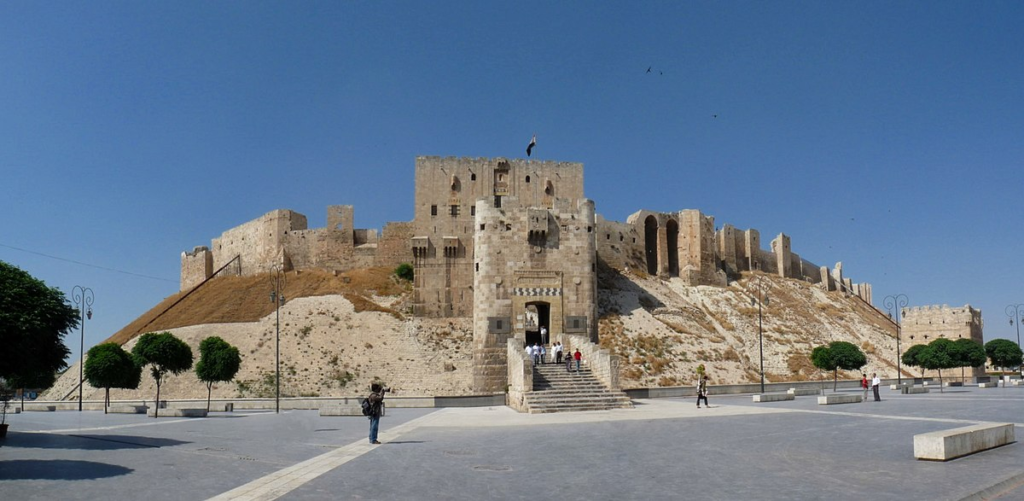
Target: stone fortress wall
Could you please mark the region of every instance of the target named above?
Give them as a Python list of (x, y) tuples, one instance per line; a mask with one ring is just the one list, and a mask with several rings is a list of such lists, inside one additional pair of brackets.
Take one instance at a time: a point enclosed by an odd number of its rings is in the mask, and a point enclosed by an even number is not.
[[(308, 229), (305, 215), (286, 209), (276, 210), (225, 232), (208, 247), (198, 247), (181, 255), (181, 290), (193, 287), (238, 255), (239, 263), (222, 272), (252, 275), (266, 271), (275, 264), (286, 269), (318, 268), (341, 271), (371, 266), (393, 266), (410, 261), (416, 269), (413, 302), (414, 314), (432, 317), (470, 317), (473, 313), (473, 270), (477, 200), (487, 200), (500, 207), (502, 200), (515, 197), (519, 206), (552, 209), (559, 198), (573, 203), (583, 200), (583, 165), (578, 163), (511, 159), (416, 157), (414, 219), (409, 222), (388, 222), (379, 236), (376, 230), (354, 228), (354, 208), (349, 205), (328, 206), (326, 228)], [(832, 270), (817, 265), (792, 252), (790, 236), (781, 233), (770, 242), (770, 250), (762, 249), (758, 229), (740, 230), (728, 224), (716, 231), (713, 217), (694, 210), (663, 213), (642, 210), (630, 215), (625, 223), (608, 221), (597, 214), (594, 225), (598, 260), (620, 269), (630, 267), (663, 277), (679, 277), (690, 285), (724, 285), (741, 271), (757, 270), (820, 284), (827, 290), (843, 290), (872, 302), (871, 284), (856, 284), (842, 274), (841, 262)]]

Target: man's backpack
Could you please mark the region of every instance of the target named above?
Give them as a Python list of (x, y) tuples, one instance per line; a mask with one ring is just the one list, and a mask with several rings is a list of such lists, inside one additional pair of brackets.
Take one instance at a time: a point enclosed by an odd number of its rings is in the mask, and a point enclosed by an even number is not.
[(372, 411), (372, 407), (370, 402), (368, 398), (363, 398), (365, 399), (361, 399), (361, 408), (363, 416), (370, 416)]

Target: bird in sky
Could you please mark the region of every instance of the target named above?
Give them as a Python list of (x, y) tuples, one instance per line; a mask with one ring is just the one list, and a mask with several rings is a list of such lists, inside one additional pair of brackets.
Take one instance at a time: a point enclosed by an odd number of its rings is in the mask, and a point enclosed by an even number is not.
[(651, 73), (652, 69), (653, 68), (649, 66), (646, 71), (646, 73)]
[(536, 145), (536, 135), (533, 135), (526, 149), (526, 152), (528, 157), (531, 155), (533, 147)]

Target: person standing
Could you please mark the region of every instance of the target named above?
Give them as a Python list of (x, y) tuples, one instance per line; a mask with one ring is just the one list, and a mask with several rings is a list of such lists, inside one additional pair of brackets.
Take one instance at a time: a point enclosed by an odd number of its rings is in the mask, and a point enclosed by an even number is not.
[(540, 363), (543, 364), (545, 363), (546, 353), (546, 349), (544, 344), (540, 344)]
[(566, 370), (571, 373), (572, 372), (572, 368), (573, 360), (572, 354), (566, 354), (565, 357)]
[(557, 342), (554, 349), (556, 358), (556, 363), (560, 364), (562, 362), (563, 352), (563, 348), (560, 342)]
[(862, 378), (861, 385), (863, 392), (862, 403), (867, 401), (869, 384), (866, 375), (866, 373), (862, 373)]
[(703, 399), (705, 406), (710, 408), (707, 397), (708, 387), (708, 378), (706, 374), (698, 378), (697, 391), (697, 408), (701, 408), (700, 404), (702, 399)]
[(367, 398), (370, 405), (370, 412), (368, 416), (370, 421), (369, 440), (369, 444), (382, 444), (378, 440), (379, 421), (384, 412), (384, 394), (390, 389), (374, 382), (371, 386), (371, 393)]
[(547, 336), (548, 332), (545, 326), (541, 326), (540, 329), (541, 344), (547, 344), (548, 340)]
[(540, 344), (535, 343), (533, 346), (532, 351), (534, 364), (539, 364), (540, 362), (541, 349), (539, 345)]
[(877, 375), (877, 373), (873, 373), (872, 384), (873, 393), (874, 397), (874, 401), (880, 401), (879, 390), (880, 383), (880, 379)]
[(576, 371), (578, 374), (580, 371), (580, 366), (582, 357), (581, 352), (577, 348), (573, 356), (573, 357), (575, 361)]

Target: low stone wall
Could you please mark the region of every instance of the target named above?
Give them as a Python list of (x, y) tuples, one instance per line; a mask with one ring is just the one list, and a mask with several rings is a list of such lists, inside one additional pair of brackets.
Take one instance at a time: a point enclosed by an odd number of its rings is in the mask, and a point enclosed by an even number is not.
[(581, 353), (582, 358), (586, 361), (586, 367), (590, 368), (595, 377), (611, 390), (619, 390), (619, 357), (612, 355), (610, 351), (592, 342), (585, 336), (564, 333), (557, 336), (564, 346), (566, 354), (572, 354), (578, 349)]
[[(623, 390), (630, 398), (635, 399), (692, 397), (696, 395), (695, 388), (691, 386), (679, 386), (677, 387), (637, 388)], [(819, 381), (765, 383), (764, 393), (787, 392), (791, 389), (801, 390), (806, 389), (814, 389), (818, 391), (832, 391), (834, 383), (830, 380), (825, 382)], [(709, 385), (709, 395), (762, 394), (760, 383), (751, 384), (725, 385)], [(838, 381), (837, 389), (842, 390), (861, 389), (859, 380)], [(883, 380), (887, 385), (887, 380)]]
[(527, 412), (525, 401), (525, 393), (533, 390), (533, 362), (527, 358), (525, 352), (520, 346), (520, 342), (513, 337), (507, 340), (507, 366), (508, 388), (506, 402), (508, 406), (519, 412)]

